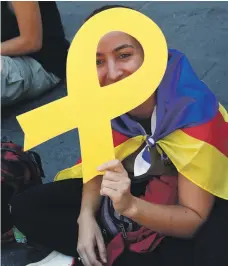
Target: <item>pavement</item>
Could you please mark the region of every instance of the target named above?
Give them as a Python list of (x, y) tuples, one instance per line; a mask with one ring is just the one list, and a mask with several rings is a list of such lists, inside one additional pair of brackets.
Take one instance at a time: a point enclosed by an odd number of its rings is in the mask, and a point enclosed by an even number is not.
[[(122, 4), (130, 6), (140, 11), (151, 18), (162, 30), (167, 40), (169, 48), (174, 48), (183, 52), (189, 59), (198, 76), (203, 80), (216, 95), (218, 99), (225, 107), (228, 111), (228, 41), (228, 2), (159, 2), (151, 1), (133, 2), (109, 1), (108, 4)], [(77, 130), (72, 130), (34, 148), (41, 156), (44, 170), (46, 176), (43, 182), (51, 182), (58, 171), (71, 166), (76, 162), (80, 155), (80, 150), (79, 139)], [(24, 102), (13, 107), (2, 110), (2, 117), (1, 134), (9, 136), (14, 142), (23, 145), (23, 141), (24, 135), (15, 117), (18, 115), (68, 95), (65, 84), (61, 84), (54, 89), (46, 93), (37, 99), (29, 102)], [(95, 9), (102, 6), (108, 2), (101, 2), (59, 1), (58, 5), (67, 38), (71, 41), (87, 16)], [(3, 266), (24, 266), (28, 263), (37, 260), (43, 256), (42, 252), (22, 245), (9, 245), (3, 248), (1, 261)]]

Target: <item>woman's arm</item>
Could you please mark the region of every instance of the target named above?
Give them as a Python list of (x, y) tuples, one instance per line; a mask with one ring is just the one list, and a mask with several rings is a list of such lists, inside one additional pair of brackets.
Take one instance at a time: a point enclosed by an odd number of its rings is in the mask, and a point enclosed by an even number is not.
[(19, 36), (1, 43), (1, 55), (8, 56), (26, 55), (32, 52), (36, 52), (42, 48), (42, 22), (40, 10), (39, 5), (37, 1), (12, 1), (11, 4), (17, 19), (20, 34)]
[(183, 175), (179, 174), (178, 181), (178, 189), (179, 205), (162, 205), (154, 204), (150, 203), (138, 198), (134, 198), (132, 206), (123, 214), (146, 227), (152, 229), (155, 231), (163, 233), (167, 235), (186, 238), (192, 237), (197, 230), (206, 220), (212, 208), (214, 201), (214, 196), (194, 184), (186, 178)]
[[(101, 200), (100, 192), (102, 176), (97, 176), (91, 180), (85, 184), (84, 184), (83, 188), (83, 192), (81, 208), (80, 214), (77, 221), (78, 223), (78, 229), (77, 250), (78, 254), (83, 258), (84, 265), (93, 265), (102, 266), (100, 259), (106, 264), (107, 262), (107, 258), (105, 245), (101, 230), (97, 222), (96, 217), (96, 212), (100, 205), (100, 198)], [(98, 250), (99, 256), (96, 252), (96, 247)]]
[(100, 205), (101, 199), (100, 191), (102, 179), (102, 176), (97, 176), (91, 180), (85, 184), (84, 183), (83, 189), (83, 193), (81, 207), (80, 216), (79, 214), (78, 222), (83, 221), (87, 217), (92, 217), (94, 218), (98, 209)]
[(115, 210), (121, 214), (128, 217), (147, 228), (151, 228), (153, 230), (167, 235), (179, 237), (192, 237), (197, 230), (206, 220), (211, 210), (214, 203), (214, 196), (199, 187), (180, 174), (178, 177), (178, 193), (179, 205), (164, 205), (154, 204), (135, 197), (130, 193), (131, 182), (127, 172), (120, 161), (116, 160), (112, 160), (98, 167), (98, 171), (105, 172), (103, 178), (100, 194), (111, 198)]

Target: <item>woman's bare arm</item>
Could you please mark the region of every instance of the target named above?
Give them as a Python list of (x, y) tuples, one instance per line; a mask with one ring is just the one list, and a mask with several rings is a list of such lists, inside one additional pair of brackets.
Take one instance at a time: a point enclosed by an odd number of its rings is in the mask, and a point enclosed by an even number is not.
[(37, 1), (12, 1), (11, 4), (14, 12), (17, 19), (20, 35), (12, 39), (5, 41), (1, 43), (1, 55), (8, 56), (12, 56), (25, 55), (40, 50), (42, 47), (42, 22), (39, 5)]
[(97, 176), (83, 185), (83, 193), (81, 207), (80, 215), (79, 216), (78, 221), (82, 221), (86, 218), (84, 217), (95, 217), (97, 211), (100, 205), (101, 198), (100, 191), (102, 179), (102, 176)]
[(178, 185), (179, 205), (162, 205), (154, 204), (150, 203), (138, 198), (134, 198), (133, 202), (132, 207), (127, 210), (124, 214), (125, 215), (142, 225), (153, 230), (167, 235), (186, 238), (192, 237), (202, 224), (206, 221), (209, 214), (212, 208), (214, 201), (214, 196), (208, 192), (200, 188), (187, 179), (183, 175), (179, 174), (178, 181)]

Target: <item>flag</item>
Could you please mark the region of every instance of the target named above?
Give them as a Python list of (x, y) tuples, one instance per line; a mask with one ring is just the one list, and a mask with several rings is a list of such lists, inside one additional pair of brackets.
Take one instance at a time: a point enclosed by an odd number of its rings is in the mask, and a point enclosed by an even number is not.
[[(217, 100), (215, 96), (210, 90), (205, 83), (198, 78), (185, 55), (177, 50), (169, 49), (169, 59), (164, 77), (157, 90), (156, 97), (156, 129), (150, 137), (139, 123), (135, 121), (126, 114), (112, 120), (113, 138), (113, 142), (116, 158), (122, 161), (141, 147), (145, 146), (137, 156), (135, 160), (135, 166), (134, 175), (144, 175), (149, 168), (151, 163), (151, 157), (149, 156), (150, 148), (156, 146), (162, 156), (168, 156), (176, 168), (178, 172), (203, 189), (221, 198), (228, 199), (228, 115), (226, 110)], [(60, 172), (56, 176), (55, 181), (71, 178), (82, 178), (81, 160), (79, 160), (76, 165)]]

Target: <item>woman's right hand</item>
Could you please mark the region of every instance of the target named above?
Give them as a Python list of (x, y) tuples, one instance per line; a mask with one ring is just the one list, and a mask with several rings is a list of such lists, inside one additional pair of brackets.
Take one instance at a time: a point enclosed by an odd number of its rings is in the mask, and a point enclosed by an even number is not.
[[(106, 253), (106, 249), (101, 231), (95, 218), (96, 217), (89, 215), (91, 216), (86, 216), (82, 217), (82, 215), (78, 220), (78, 226), (79, 224), (77, 251), (79, 255), (84, 266), (102, 266), (102, 265), (107, 263)], [(96, 255), (96, 250), (98, 250), (99, 256), (97, 253)], [(97, 258), (97, 255), (100, 257), (101, 258)]]

